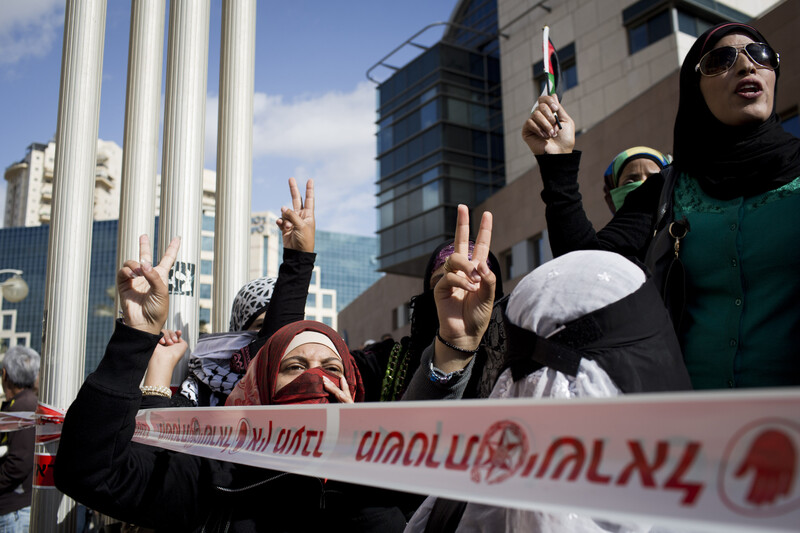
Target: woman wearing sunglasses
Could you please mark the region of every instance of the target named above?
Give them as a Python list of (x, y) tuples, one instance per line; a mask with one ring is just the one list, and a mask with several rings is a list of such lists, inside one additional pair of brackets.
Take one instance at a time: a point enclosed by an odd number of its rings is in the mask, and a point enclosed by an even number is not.
[[(542, 197), (545, 203), (551, 246), (556, 256), (578, 249), (606, 249), (646, 262), (673, 317), (693, 385), (697, 389), (800, 385), (800, 361), (793, 355), (800, 340), (800, 283), (796, 275), (800, 260), (800, 140), (783, 131), (775, 111), (776, 82), (780, 72), (780, 56), (756, 29), (741, 23), (722, 23), (707, 30), (692, 46), (681, 69), (679, 106), (674, 129), (673, 164), (632, 192), (609, 224), (596, 234), (584, 213), (578, 192), (577, 173), (580, 154), (574, 151), (574, 124), (555, 98), (543, 97), (522, 130), (523, 138), (537, 157), (544, 182)], [(557, 111), (563, 128), (557, 129), (554, 115)]]

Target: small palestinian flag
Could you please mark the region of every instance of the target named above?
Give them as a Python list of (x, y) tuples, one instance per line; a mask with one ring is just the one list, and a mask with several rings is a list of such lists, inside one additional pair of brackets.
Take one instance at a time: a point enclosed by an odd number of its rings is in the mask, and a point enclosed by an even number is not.
[(556, 51), (552, 42), (549, 38), (549, 26), (544, 26), (543, 31), (543, 65), (546, 76), (546, 83), (541, 95), (549, 95), (556, 94), (560, 102), (563, 92), (563, 86), (561, 78), (561, 71)]

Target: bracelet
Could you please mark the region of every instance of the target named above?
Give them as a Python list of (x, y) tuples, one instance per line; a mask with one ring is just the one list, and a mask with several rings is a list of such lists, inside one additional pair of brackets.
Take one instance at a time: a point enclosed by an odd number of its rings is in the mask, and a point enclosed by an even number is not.
[(172, 398), (172, 392), (170, 387), (164, 386), (158, 386), (144, 385), (140, 387), (140, 389), (143, 395), (154, 396), (158, 396), (168, 398)]
[(450, 348), (458, 352), (468, 354), (475, 355), (477, 352), (480, 346), (472, 350), (466, 349), (461, 348), (456, 346), (442, 338), (439, 332), (438, 328), (436, 332), (436, 337), (441, 343)]
[(464, 369), (459, 370), (448, 373), (445, 373), (433, 365), (433, 361), (431, 361), (429, 367), (429, 377), (430, 381), (444, 385), (449, 384), (454, 378), (458, 378), (464, 373)]

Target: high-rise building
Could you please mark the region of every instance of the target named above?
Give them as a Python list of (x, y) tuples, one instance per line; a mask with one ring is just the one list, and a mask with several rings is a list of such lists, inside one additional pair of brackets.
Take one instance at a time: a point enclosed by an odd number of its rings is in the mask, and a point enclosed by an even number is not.
[[(4, 177), (7, 182), (6, 201), (4, 208), (4, 227), (33, 226), (48, 224), (50, 220), (54, 170), (54, 163), (56, 144), (52, 141), (47, 144), (39, 143), (30, 144), (23, 159), (6, 167)], [(113, 141), (97, 140), (93, 220), (118, 220), (121, 186), (122, 148)], [(213, 212), (215, 204), (216, 172), (204, 168), (202, 205), (204, 212)], [(156, 175), (155, 215), (158, 216), (160, 208), (160, 175)]]
[(421, 275), (428, 252), (454, 231), (456, 207), (460, 202), (474, 206), (501, 188), (505, 184), (498, 34), (496, 0), (462, 0), (455, 8), (441, 40), (378, 85), (378, 210), (380, 249), (378, 260), (380, 270), (404, 275)]
[[(7, 167), (4, 175), (7, 185), (4, 221), (4, 227), (29, 226), (36, 226), (49, 223), (51, 214), (51, 206), (53, 187), (55, 144), (52, 140), (49, 144), (33, 143), (28, 146), (27, 153), (23, 159)], [(115, 142), (98, 139), (97, 144), (93, 220), (109, 220), (118, 218), (122, 156), (122, 150)]]

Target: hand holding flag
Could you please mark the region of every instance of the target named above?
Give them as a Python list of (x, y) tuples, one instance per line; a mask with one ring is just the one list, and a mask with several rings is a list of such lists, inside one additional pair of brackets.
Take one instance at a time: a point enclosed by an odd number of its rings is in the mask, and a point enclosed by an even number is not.
[[(563, 89), (562, 91), (561, 71), (560, 66), (555, 48), (549, 37), (549, 26), (545, 25), (543, 28), (543, 65), (545, 76), (545, 83), (541, 95), (556, 95), (559, 101), (561, 100)], [(556, 113), (555, 117), (558, 128), (563, 128)], [(533, 113), (536, 106), (530, 111)]]

